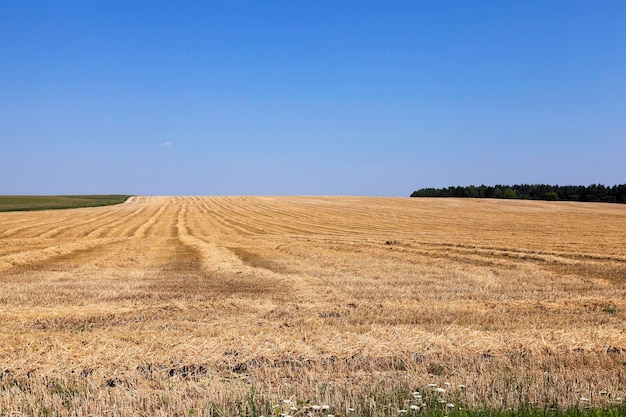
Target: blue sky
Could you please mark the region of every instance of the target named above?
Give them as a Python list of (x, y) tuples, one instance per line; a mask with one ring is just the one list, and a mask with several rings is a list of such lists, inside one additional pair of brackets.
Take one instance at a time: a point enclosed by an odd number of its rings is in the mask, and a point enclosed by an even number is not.
[(614, 184), (626, 182), (626, 1), (306, 1), (134, 1), (98, 0), (62, 1), (0, 0), (0, 194), (126, 193), (160, 195), (362, 195), (407, 196), (417, 188), (505, 183)]

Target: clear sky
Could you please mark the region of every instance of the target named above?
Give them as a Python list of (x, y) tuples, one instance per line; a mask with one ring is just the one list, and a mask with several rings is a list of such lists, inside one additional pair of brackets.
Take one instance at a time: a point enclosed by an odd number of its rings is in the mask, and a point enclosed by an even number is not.
[(122, 193), (160, 195), (362, 195), (407, 196), (417, 188), (457, 185), (536, 183), (591, 185), (626, 183), (626, 1), (554, 1), (389, 1), (345, 0), (218, 1), (94, 0), (59, 1), (0, 0), (0, 194)]

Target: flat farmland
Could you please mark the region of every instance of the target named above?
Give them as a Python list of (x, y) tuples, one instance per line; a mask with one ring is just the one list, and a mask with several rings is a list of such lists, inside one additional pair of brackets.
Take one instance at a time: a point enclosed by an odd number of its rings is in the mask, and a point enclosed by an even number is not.
[(0, 213), (0, 415), (289, 415), (398, 415), (398, 409), (414, 414), (437, 408), (451, 415), (470, 409), (619, 407), (626, 390), (626, 205), (495, 200), (334, 197), (133, 197), (129, 202), (115, 206), (39, 212)]

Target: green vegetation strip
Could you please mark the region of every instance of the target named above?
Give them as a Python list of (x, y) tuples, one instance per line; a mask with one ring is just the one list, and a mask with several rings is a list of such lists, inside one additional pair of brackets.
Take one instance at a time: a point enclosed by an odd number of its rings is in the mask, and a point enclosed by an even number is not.
[(622, 417), (626, 415), (626, 410), (622, 407), (616, 407), (614, 408), (603, 408), (575, 409), (560, 410), (540, 409), (533, 408), (514, 410), (482, 410), (478, 409), (472, 410), (460, 410), (451, 412), (444, 410), (431, 410), (423, 412), (409, 413), (404, 414), (400, 413), (397, 415), (410, 417), (412, 415), (423, 417), (540, 417)]
[(122, 203), (128, 199), (131, 195), (68, 195), (66, 196), (0, 196), (0, 212), (17, 211), (27, 211), (76, 208), (104, 206), (113, 205)]

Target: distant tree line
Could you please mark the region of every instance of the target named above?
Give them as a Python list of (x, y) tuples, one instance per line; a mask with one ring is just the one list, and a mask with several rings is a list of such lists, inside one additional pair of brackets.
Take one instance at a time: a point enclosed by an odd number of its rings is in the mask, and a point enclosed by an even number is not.
[(626, 184), (617, 185), (610, 187), (599, 184), (595, 184), (588, 186), (565, 186), (538, 184), (533, 185), (521, 184), (522, 185), (468, 186), (449, 187), (440, 189), (432, 188), (424, 188), (413, 192), (410, 197), (450, 197), (483, 198), (527, 199), (532, 200), (595, 202), (626, 203)]

